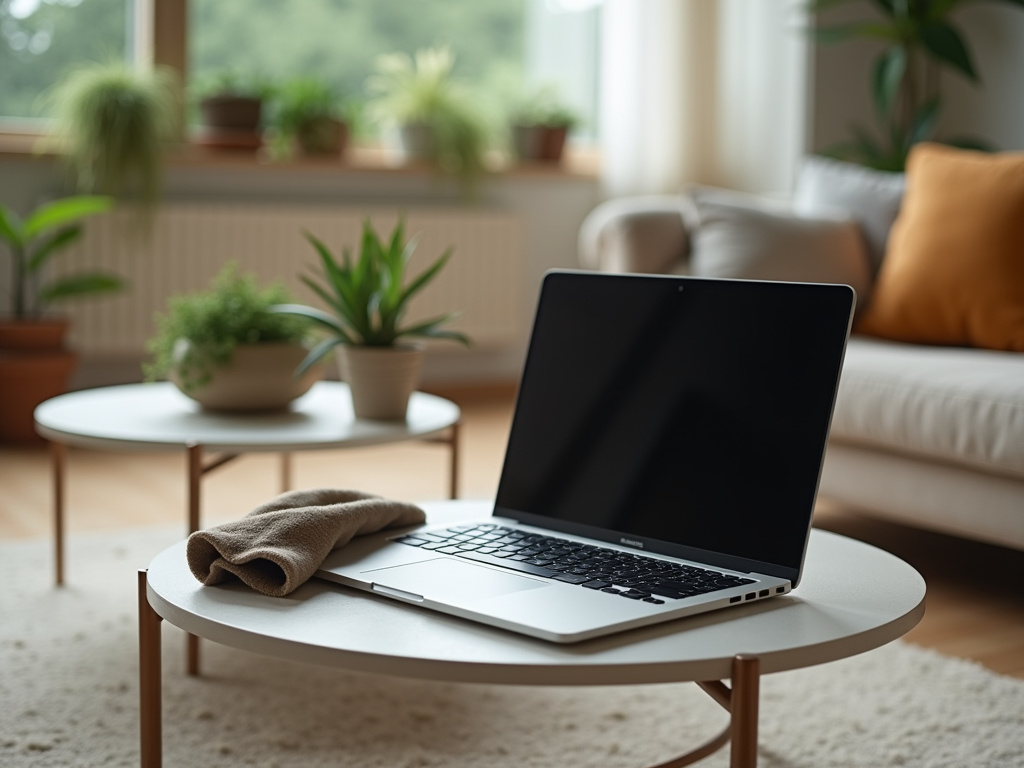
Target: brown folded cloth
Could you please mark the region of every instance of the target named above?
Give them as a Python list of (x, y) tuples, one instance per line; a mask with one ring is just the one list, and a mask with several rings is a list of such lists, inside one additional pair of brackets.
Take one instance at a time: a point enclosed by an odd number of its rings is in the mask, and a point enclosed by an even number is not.
[(287, 596), (312, 576), (328, 554), (357, 536), (385, 529), (418, 524), (425, 520), (425, 513), (417, 506), (357, 491), (333, 489), (313, 489), (285, 493), (254, 509), (240, 520), (193, 533), (187, 543), (187, 561), (192, 572), (203, 585), (219, 584), (234, 575), (255, 590), (271, 596)]

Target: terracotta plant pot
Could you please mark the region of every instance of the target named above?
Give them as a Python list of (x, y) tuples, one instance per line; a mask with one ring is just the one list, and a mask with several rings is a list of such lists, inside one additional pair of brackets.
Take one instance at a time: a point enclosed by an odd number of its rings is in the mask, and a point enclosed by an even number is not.
[(76, 365), (76, 356), (64, 348), (63, 343), (68, 327), (68, 320), (61, 318), (49, 318), (32, 320), (0, 319), (0, 442), (22, 444), (41, 444), (46, 441), (36, 434), (33, 415), (36, 407), (46, 400), (66, 392), (69, 378)]
[(540, 157), (543, 162), (556, 163), (560, 162), (563, 154), (568, 131), (567, 127), (549, 127), (544, 127), (543, 144)]
[(196, 143), (215, 148), (232, 149), (258, 149), (262, 143), (260, 128), (262, 102), (260, 98), (225, 95), (204, 98), (200, 103), (200, 113), (203, 126)]
[(304, 154), (311, 155), (342, 155), (347, 145), (348, 127), (345, 122), (330, 117), (324, 117), (309, 121), (300, 126), (296, 133), (296, 140)]
[(337, 356), (342, 379), (348, 383), (351, 391), (355, 416), (361, 419), (399, 421), (406, 418), (409, 399), (418, 384), (425, 353), (424, 345), (411, 344), (393, 347), (370, 347), (343, 345), (337, 347)]
[[(210, 382), (187, 392), (179, 375), (173, 369), (168, 377), (185, 395), (200, 403), (206, 410), (233, 412), (247, 412), (283, 410), (293, 400), (307, 392), (322, 375), (322, 368), (315, 366), (298, 380), (293, 373), (309, 351), (299, 344), (267, 343), (263, 344), (246, 344), (236, 347), (229, 366), (215, 370)], [(182, 353), (188, 348), (185, 344)]]
[(538, 125), (512, 125), (512, 138), (517, 160), (524, 162), (534, 162), (541, 158), (544, 142), (544, 128)]

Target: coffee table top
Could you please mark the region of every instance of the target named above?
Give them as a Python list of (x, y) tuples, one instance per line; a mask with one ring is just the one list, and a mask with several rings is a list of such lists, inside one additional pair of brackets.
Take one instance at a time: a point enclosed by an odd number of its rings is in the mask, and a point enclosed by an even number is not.
[(460, 410), (454, 403), (425, 393), (413, 392), (405, 422), (391, 422), (354, 419), (347, 383), (317, 382), (307, 393), (294, 401), (288, 410), (268, 413), (218, 413), (205, 411), (168, 381), (96, 388), (69, 393), (44, 402), (34, 411), (38, 433), (47, 438), (84, 447), (115, 449), (165, 449), (201, 445), (214, 451), (241, 452), (296, 450), (379, 444), (428, 436), (448, 428), (460, 419)]
[[(876, 648), (900, 637), (919, 621), (924, 611), (925, 582), (913, 568), (895, 556), (861, 542), (819, 530), (812, 531), (803, 581), (791, 594), (570, 645), (560, 645), (479, 624), (313, 578), (286, 598), (271, 598), (252, 591), (239, 582), (215, 587), (200, 586), (187, 567), (184, 541), (160, 553), (150, 564), (147, 577), (149, 602), (164, 619), (188, 632), (226, 645), (268, 655), (368, 672), (460, 682), (541, 685), (596, 685), (658, 683), (729, 678), (735, 654), (759, 655), (763, 674), (825, 663)], [(423, 504), (430, 521), (451, 524), (491, 514), (492, 502), (453, 501)]]

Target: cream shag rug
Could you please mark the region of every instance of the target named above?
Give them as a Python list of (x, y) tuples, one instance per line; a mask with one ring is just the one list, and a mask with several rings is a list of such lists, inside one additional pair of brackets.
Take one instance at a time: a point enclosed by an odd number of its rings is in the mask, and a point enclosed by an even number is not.
[[(726, 715), (693, 684), (586, 688), (523, 688), (443, 684), (352, 673), (260, 657), (204, 642), (204, 677), (193, 679), (183, 675), (183, 634), (164, 626), (164, 766), (259, 766), (263, 768), (427, 767), (550, 768), (569, 766), (640, 768), (669, 759), (719, 731)], [(72, 537), (68, 547), (68, 588), (53, 589), (50, 541), (0, 542), (0, 762), (6, 768), (65, 766), (138, 766), (136, 571), (181, 535), (179, 530), (149, 529)], [(760, 763), (763, 768), (1024, 766), (1024, 681), (997, 676), (973, 664), (896, 643), (861, 656), (819, 667), (767, 676), (762, 681)], [(728, 748), (702, 762), (701, 766), (726, 766)]]

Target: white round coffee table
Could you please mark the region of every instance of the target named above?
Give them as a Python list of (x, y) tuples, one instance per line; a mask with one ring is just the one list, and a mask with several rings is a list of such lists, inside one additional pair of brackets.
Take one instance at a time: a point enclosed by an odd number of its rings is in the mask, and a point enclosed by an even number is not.
[[(159, 767), (161, 750), (160, 620), (221, 644), (271, 656), (368, 672), (456, 682), (534, 685), (604, 685), (695, 681), (732, 715), (729, 728), (706, 745), (664, 765), (681, 766), (702, 758), (732, 739), (732, 766), (746, 768), (756, 764), (759, 675), (821, 664), (868, 651), (897, 639), (918, 623), (924, 612), (925, 582), (906, 562), (869, 545), (817, 529), (812, 531), (803, 579), (798, 588), (788, 595), (570, 645), (557, 645), (314, 579), (284, 599), (263, 596), (237, 582), (215, 587), (200, 586), (187, 567), (184, 541), (159, 554), (139, 576), (140, 674), (143, 767)], [(491, 503), (459, 501), (424, 504), (430, 521), (451, 524), (489, 514)]]
[[(280, 412), (231, 414), (207, 412), (168, 382), (114, 386), (72, 392), (43, 402), (35, 411), (36, 431), (51, 442), (54, 485), (55, 555), (56, 584), (64, 582), (63, 543), (65, 454), (67, 445), (115, 451), (158, 450), (186, 450), (188, 454), (188, 533), (200, 528), (200, 483), (202, 476), (242, 454), (253, 452), (282, 452), (282, 490), (291, 486), (291, 452), (373, 445), (425, 438), (449, 445), (451, 453), (450, 494), (454, 499), (457, 489), (459, 408), (453, 402), (418, 391), (411, 396), (406, 421), (387, 422), (355, 419), (347, 384), (336, 382), (318, 382), (286, 410)], [(204, 452), (220, 454), (204, 462)]]

